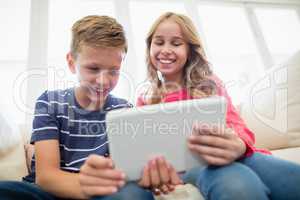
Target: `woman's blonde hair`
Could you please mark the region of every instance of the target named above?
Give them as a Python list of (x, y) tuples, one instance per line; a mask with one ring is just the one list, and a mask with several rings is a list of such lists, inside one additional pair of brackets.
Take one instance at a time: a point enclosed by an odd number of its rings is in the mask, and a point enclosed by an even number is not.
[(118, 23), (114, 18), (107, 16), (89, 15), (75, 22), (72, 28), (71, 54), (76, 57), (79, 52), (84, 44), (91, 47), (114, 48), (120, 48), (127, 52), (127, 43), (124, 30), (121, 24)]
[(191, 20), (187, 16), (171, 12), (167, 12), (162, 15), (155, 21), (147, 35), (146, 42), (147, 49), (146, 50), (147, 78), (150, 81), (151, 85), (149, 89), (145, 95), (145, 99), (147, 104), (151, 104), (160, 103), (164, 96), (164, 88), (162, 87), (162, 83), (158, 76), (155, 68), (152, 64), (150, 58), (150, 51), (152, 39), (155, 32), (158, 26), (163, 22), (167, 20), (171, 20), (178, 24), (180, 27), (185, 40), (188, 44), (189, 48), (188, 54), (189, 54), (187, 61), (184, 66), (183, 83), (189, 94), (194, 98), (198, 98), (212, 95), (215, 91), (215, 86), (214, 82), (209, 80), (208, 76), (212, 75), (212, 70), (210, 69), (210, 65), (206, 58), (204, 50), (197, 31)]

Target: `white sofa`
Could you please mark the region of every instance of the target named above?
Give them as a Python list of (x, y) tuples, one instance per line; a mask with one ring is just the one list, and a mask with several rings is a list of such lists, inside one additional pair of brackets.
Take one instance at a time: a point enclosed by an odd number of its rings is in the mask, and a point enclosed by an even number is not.
[(25, 133), (18, 128), (13, 122), (13, 118), (8, 117), (5, 112), (5, 108), (1, 108), (0, 117), (0, 180), (21, 180), (22, 177), (28, 173), (28, 170), (26, 160), (25, 144), (27, 143), (28, 139)]
[[(261, 79), (250, 85), (240, 106), (240, 114), (248, 126), (256, 135), (256, 146), (262, 148), (270, 149), (275, 156), (295, 162), (300, 163), (300, 73), (300, 52), (298, 52), (285, 63), (269, 70)], [(26, 161), (26, 154), (24, 145), (28, 140), (28, 126), (24, 126), (20, 132), (22, 137), (15, 137), (14, 142), (7, 142), (3, 138), (10, 134), (9, 129), (5, 129), (6, 125), (1, 118), (1, 122), (0, 147), (0, 180), (19, 180), (28, 173)], [(188, 195), (187, 190), (196, 198), (193, 199), (201, 199), (200, 195), (195, 193), (195, 189), (189, 186), (186, 188), (179, 188), (176, 193), (166, 198), (161, 196), (160, 199), (184, 199), (183, 197)], [(186, 200), (192, 199), (192, 197), (185, 197)]]
[(259, 147), (271, 150), (272, 154), (275, 156), (295, 162), (300, 163), (300, 50), (286, 62), (269, 70), (263, 77), (250, 86), (241, 105), (240, 112), (241, 116), (245, 121), (247, 125), (256, 135), (256, 146)]

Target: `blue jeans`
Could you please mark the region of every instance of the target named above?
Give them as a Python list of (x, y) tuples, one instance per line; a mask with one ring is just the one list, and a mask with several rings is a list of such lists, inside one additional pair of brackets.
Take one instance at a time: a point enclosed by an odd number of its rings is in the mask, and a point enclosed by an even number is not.
[[(40, 187), (35, 184), (30, 183), (26, 182), (8, 181), (2, 181), (0, 184), (0, 200), (14, 200), (18, 199), (27, 200), (63, 200), (62, 198), (58, 198), (49, 193), (44, 191)], [(129, 182), (121, 189), (116, 193), (112, 195), (99, 197), (93, 197), (92, 200), (133, 200), (131, 199), (154, 200), (152, 193), (140, 187), (135, 183)]]
[[(206, 200), (257, 200), (300, 200), (300, 165), (295, 164), (290, 162), (275, 158), (272, 156), (256, 153), (251, 156), (238, 161), (226, 166), (218, 167), (212, 167), (196, 168), (185, 173), (181, 176), (184, 182), (193, 184), (197, 186), (204, 196)], [(37, 185), (24, 182), (0, 182), (0, 199), (6, 200), (17, 199), (27, 200), (31, 199), (38, 200), (60, 200), (52, 195), (40, 189)], [(97, 197), (91, 198), (95, 200), (133, 199), (142, 200), (153, 200), (152, 193), (141, 188), (136, 183), (127, 183), (119, 192), (109, 196)]]
[(300, 165), (279, 159), (272, 156), (259, 153), (255, 153), (251, 156), (240, 160), (226, 166), (216, 167), (211, 166), (200, 169), (193, 169), (182, 176), (184, 181), (196, 185), (203, 195), (206, 200), (266, 200), (270, 199), (275, 200), (300, 200)]

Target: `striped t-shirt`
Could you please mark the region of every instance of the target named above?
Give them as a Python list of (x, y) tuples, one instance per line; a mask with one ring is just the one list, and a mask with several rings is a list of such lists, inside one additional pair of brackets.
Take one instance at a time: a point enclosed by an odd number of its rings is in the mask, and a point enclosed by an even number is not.
[[(132, 107), (132, 105), (125, 100), (109, 95), (108, 96), (102, 109), (97, 111), (88, 111), (83, 109), (76, 100), (74, 93), (74, 88), (64, 90), (46, 91), (40, 96), (36, 102), (31, 141), (32, 144), (37, 141), (53, 139), (57, 139), (59, 142), (60, 156), (60, 169), (72, 172), (78, 172), (81, 166), (90, 154), (96, 154), (104, 156), (109, 156), (107, 136), (106, 135), (105, 116), (108, 111), (119, 108)], [(35, 182), (35, 159), (33, 155), (31, 166), (31, 174), (24, 178), (25, 181)]]

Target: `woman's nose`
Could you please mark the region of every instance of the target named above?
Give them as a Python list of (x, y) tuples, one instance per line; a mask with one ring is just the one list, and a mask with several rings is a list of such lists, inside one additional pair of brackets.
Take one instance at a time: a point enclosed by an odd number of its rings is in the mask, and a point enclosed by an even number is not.
[(172, 51), (170, 47), (166, 45), (165, 47), (164, 45), (161, 51), (163, 54), (168, 54), (172, 53)]

